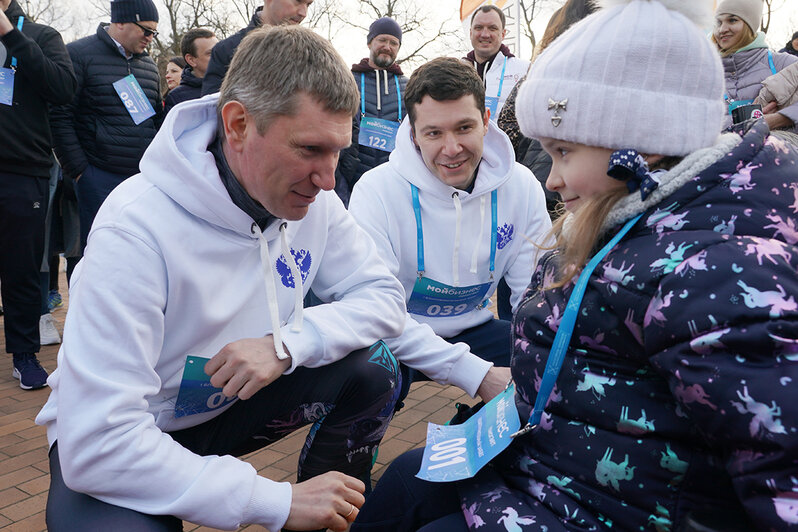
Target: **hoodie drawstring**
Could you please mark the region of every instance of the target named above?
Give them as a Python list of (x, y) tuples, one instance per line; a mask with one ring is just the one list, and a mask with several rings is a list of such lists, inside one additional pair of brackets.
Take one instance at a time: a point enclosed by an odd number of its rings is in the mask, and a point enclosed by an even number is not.
[(461, 224), (462, 212), (460, 200), (458, 192), (454, 192), (452, 196), (456, 213), (455, 230), (455, 235), (452, 260), (453, 286), (459, 286), (459, 250), (460, 242)]
[[(269, 311), (271, 320), (273, 339), (277, 358), (281, 360), (289, 358), (285, 352), (281, 336), (279, 310), (276, 285), (271, 266), (271, 260), (267, 241), (257, 224), (253, 222), (251, 230), (258, 235), (261, 261)], [(295, 316), (292, 331), (300, 332), (302, 320), (302, 281), (301, 276), (293, 256), (288, 249), (285, 234), (285, 222), (280, 228), (283, 252), (295, 281), (295, 289), (297, 296), (295, 307)]]
[(280, 228), (281, 242), (282, 253), (286, 258), (294, 280), (295, 288), (295, 299), (294, 318), (292, 328), (292, 332), (301, 332), (302, 328), (303, 312), (303, 282), (301, 273), (291, 252), (287, 242), (286, 231), (287, 224), (283, 223)]
[[(485, 210), (486, 198), (483, 194), (480, 198), (480, 220), (479, 231), (478, 236), (476, 242), (481, 243), (483, 236), (484, 232)], [(478, 257), (479, 245), (476, 245), (474, 249), (471, 262), (470, 273), (475, 274), (477, 273), (477, 261)]]
[(377, 70), (376, 72), (375, 70), (376, 86), (377, 110), (381, 112), (381, 98), (380, 87), (379, 70)]

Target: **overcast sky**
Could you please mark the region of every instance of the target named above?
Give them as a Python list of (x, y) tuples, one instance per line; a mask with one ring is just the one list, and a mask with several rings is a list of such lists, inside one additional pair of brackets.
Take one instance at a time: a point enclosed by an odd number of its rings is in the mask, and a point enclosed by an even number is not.
[[(59, 27), (58, 23), (54, 24), (63, 34), (67, 42), (94, 32), (97, 24), (105, 18), (91, 5), (90, 0), (65, 0), (64, 4), (70, 8), (68, 14), (58, 20), (67, 27)], [(798, 0), (773, 0), (774, 8), (771, 25), (767, 38), (771, 47), (777, 50), (783, 47), (794, 31), (798, 31)], [(345, 28), (333, 35), (332, 41), (347, 63), (355, 63), (367, 54), (364, 31)], [(414, 0), (419, 9), (430, 11), (437, 20), (449, 19), (452, 25), (459, 25), (459, 0)], [(436, 50), (433, 55), (462, 55), (471, 48), (463, 31), (459, 42), (453, 45), (459, 49), (444, 48)], [(557, 5), (563, 3), (558, 0), (542, 0), (552, 7), (543, 11), (537, 18), (536, 36), (540, 38), (551, 13)], [(531, 52), (527, 43), (519, 55), (528, 59)], [(162, 7), (160, 0), (154, 0), (161, 10), (163, 21), (167, 12)], [(406, 50), (413, 44), (411, 38), (402, 44)], [(370, 20), (360, 22), (364, 26), (368, 26)], [(353, 9), (352, 17), (356, 16), (357, 10)], [(243, 28), (246, 22), (242, 20), (240, 24)]]

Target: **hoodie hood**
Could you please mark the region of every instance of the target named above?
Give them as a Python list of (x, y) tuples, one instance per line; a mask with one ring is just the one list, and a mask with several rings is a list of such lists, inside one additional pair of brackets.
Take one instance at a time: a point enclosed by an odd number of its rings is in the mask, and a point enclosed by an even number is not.
[[(484, 138), (482, 159), (479, 165), (473, 189), (470, 193), (459, 189), (459, 194), (464, 201), (488, 193), (502, 185), (511, 177), (515, 162), (514, 152), (508, 137), (490, 120), (488, 131)], [(427, 167), (411, 136), (409, 117), (405, 117), (398, 130), (395, 149), (390, 155), (388, 165), (406, 180), (420, 189), (441, 198), (449, 206), (452, 201), (452, 194), (456, 189), (440, 181)]]
[(157, 135), (144, 154), (140, 163), (141, 172), (147, 180), (191, 214), (212, 224), (251, 237), (252, 218), (234, 204), (222, 182), (213, 156), (207, 148), (215, 138), (217, 125), (216, 106), (218, 93), (187, 102), (174, 108), (167, 116)]

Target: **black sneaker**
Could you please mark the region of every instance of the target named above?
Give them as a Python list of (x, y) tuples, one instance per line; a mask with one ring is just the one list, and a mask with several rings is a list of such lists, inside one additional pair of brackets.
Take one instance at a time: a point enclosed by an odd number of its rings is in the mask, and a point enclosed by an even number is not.
[(47, 386), (48, 373), (41, 366), (35, 354), (31, 353), (23, 353), (21, 354), (13, 354), (13, 370), (12, 375), (20, 381), (20, 387), (25, 390), (38, 389)]

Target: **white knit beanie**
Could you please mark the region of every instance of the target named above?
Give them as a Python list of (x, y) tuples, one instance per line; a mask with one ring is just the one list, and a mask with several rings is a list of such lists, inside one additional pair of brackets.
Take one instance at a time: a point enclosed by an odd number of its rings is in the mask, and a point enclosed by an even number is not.
[(751, 29), (756, 34), (760, 29), (763, 12), (763, 0), (720, 0), (715, 11), (715, 15), (724, 14), (732, 14), (742, 19)]
[(516, 113), (521, 130), (528, 137), (546, 137), (612, 149), (634, 149), (642, 153), (681, 156), (713, 144), (720, 134), (725, 110), (723, 102), (724, 76), (719, 55), (715, 47), (699, 28), (698, 24), (708, 25), (712, 18), (712, 0), (603, 0), (601, 9), (573, 26), (549, 45), (533, 64), (517, 98)]

